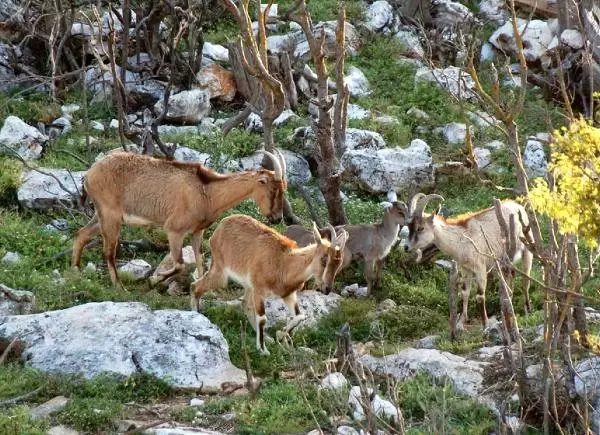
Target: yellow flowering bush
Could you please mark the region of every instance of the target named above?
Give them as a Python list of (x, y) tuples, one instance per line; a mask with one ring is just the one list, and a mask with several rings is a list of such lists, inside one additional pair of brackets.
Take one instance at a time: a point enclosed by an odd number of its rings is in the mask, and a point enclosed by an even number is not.
[(596, 246), (600, 237), (600, 128), (596, 128), (588, 121), (584, 119), (579, 119), (572, 122), (569, 127), (563, 127), (553, 133), (551, 147), (551, 161), (548, 168), (555, 176), (555, 188), (551, 191), (545, 179), (539, 178), (534, 180), (534, 184), (529, 196), (534, 209), (553, 218), (558, 224), (561, 233), (571, 233), (580, 236), (591, 246)]

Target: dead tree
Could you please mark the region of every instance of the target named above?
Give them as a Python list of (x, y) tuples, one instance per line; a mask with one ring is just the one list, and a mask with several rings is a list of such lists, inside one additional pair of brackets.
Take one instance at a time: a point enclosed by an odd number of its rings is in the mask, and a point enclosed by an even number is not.
[[(318, 119), (313, 125), (317, 144), (315, 156), (318, 165), (319, 187), (326, 201), (330, 223), (334, 225), (343, 225), (348, 223), (340, 193), (341, 180), (341, 170), (336, 153), (340, 152), (343, 147), (347, 119), (346, 112), (349, 92), (343, 81), (343, 74), (345, 51), (345, 7), (341, 6), (338, 15), (336, 33), (336, 71), (337, 97), (334, 104), (333, 98), (329, 95), (328, 82), (329, 76), (326, 65), (324, 48), (325, 38), (324, 30), (318, 36), (313, 33), (312, 21), (305, 0), (299, 0), (296, 4), (296, 8), (288, 14), (291, 19), (300, 25), (307, 39), (312, 59), (315, 65), (317, 78), (317, 99), (312, 101), (318, 108)], [(335, 105), (334, 116), (332, 121), (331, 109)]]

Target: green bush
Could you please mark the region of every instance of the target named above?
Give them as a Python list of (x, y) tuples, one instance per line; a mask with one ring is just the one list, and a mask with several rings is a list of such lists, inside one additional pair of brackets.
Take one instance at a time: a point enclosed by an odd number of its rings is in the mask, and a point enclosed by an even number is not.
[(46, 421), (33, 421), (30, 417), (29, 408), (25, 406), (16, 406), (4, 412), (0, 413), (0, 433), (5, 434), (16, 434), (39, 435), (44, 435), (49, 427)]
[(16, 160), (5, 157), (0, 157), (0, 205), (12, 203), (16, 196), (16, 192), (21, 182), (21, 173), (22, 175), (21, 165)]
[(123, 410), (122, 405), (117, 401), (105, 398), (97, 398), (76, 398), (71, 400), (63, 411), (57, 416), (60, 423), (68, 425), (82, 431), (88, 432), (96, 432), (100, 430), (107, 430), (112, 428), (116, 420), (121, 417)]

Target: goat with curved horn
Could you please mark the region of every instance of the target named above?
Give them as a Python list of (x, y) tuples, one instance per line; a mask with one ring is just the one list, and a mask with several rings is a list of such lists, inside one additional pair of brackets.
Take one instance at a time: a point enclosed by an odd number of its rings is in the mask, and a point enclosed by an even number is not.
[(331, 244), (333, 248), (335, 248), (337, 244), (337, 235), (334, 227), (329, 223), (328, 222), (327, 226), (331, 233)]
[(275, 148), (274, 150), (278, 157), (281, 165), (283, 177), (284, 180), (287, 180), (287, 163), (283, 155), (279, 149)]
[(273, 170), (275, 174), (275, 179), (276, 181), (280, 181), (284, 179), (283, 168), (282, 170), (281, 162), (279, 158), (273, 154), (265, 150), (260, 150), (257, 152), (262, 153), (268, 157), (271, 161), (273, 165)]
[(419, 192), (414, 195), (413, 195), (409, 201), (409, 209), (408, 207), (409, 216), (413, 214), (413, 211), (416, 207), (419, 201), (424, 197), (425, 197), (425, 193)]

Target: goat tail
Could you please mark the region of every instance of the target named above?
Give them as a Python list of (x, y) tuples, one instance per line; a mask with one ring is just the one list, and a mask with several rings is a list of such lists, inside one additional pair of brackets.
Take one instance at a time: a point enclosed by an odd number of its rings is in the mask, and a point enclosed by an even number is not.
[(86, 200), (88, 196), (85, 186), (85, 179), (82, 186), (82, 187), (80, 196), (78, 202), (79, 207), (80, 209), (84, 209)]

